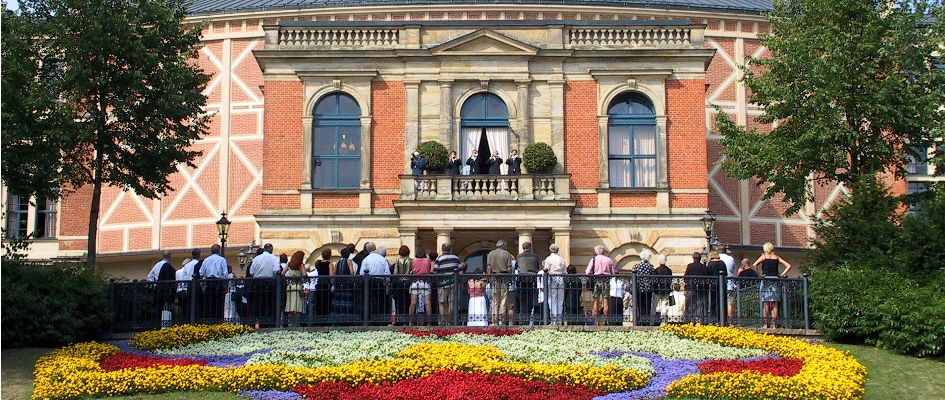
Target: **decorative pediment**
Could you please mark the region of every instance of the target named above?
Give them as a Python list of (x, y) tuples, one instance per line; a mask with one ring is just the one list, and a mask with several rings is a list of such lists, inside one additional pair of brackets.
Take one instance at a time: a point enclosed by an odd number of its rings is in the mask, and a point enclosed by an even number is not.
[(495, 32), (488, 29), (481, 29), (441, 44), (430, 49), (433, 55), (533, 55), (537, 54), (539, 48)]

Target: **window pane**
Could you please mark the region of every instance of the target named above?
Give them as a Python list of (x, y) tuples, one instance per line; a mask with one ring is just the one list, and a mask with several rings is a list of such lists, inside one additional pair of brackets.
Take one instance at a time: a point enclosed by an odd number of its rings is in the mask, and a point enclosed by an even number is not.
[(461, 118), (484, 118), (485, 113), (482, 96), (478, 95), (474, 95), (466, 101), (463, 105), (461, 112)]
[(651, 158), (634, 159), (634, 187), (656, 187), (656, 159)]
[(338, 188), (358, 188), (360, 183), (361, 173), (360, 168), (361, 160), (358, 158), (344, 158), (338, 160)]
[(314, 176), (312, 180), (313, 189), (331, 189), (336, 188), (336, 159), (330, 158), (316, 158), (316, 160), (321, 162), (320, 166), (313, 165), (314, 171)]
[(912, 149), (919, 154), (919, 159), (911, 155), (907, 155), (905, 168), (907, 173), (912, 174), (919, 174), (923, 175), (928, 174), (928, 161), (927, 150), (923, 148), (913, 147)]
[(508, 119), (508, 110), (506, 106), (502, 100), (496, 96), (492, 95), (487, 97), (487, 107), (486, 118), (493, 119)]
[(319, 126), (313, 128), (313, 155), (317, 156), (322, 155), (333, 155), (337, 154), (336, 144), (338, 127), (329, 126)]
[(357, 103), (352, 97), (345, 95), (338, 95), (339, 107), (339, 114), (346, 115), (360, 116), (361, 113), (360, 108)]
[(656, 155), (655, 134), (655, 126), (651, 125), (638, 125), (633, 127), (633, 153), (636, 155)]
[(630, 138), (631, 126), (625, 125), (613, 125), (608, 128), (609, 136), (609, 155), (629, 155), (631, 150), (630, 143)]
[(625, 98), (622, 101), (616, 102), (611, 105), (608, 111), (608, 115), (622, 115), (629, 114), (630, 110), (629, 104), (627, 102)]
[(313, 115), (337, 115), (338, 95), (329, 95), (320, 100), (316, 105)]
[(609, 160), (609, 177), (610, 187), (615, 188), (624, 188), (631, 187), (631, 174), (632, 160), (625, 159), (623, 160)]
[(340, 135), (338, 155), (360, 155), (361, 151), (361, 126), (340, 126), (338, 129)]
[(635, 98), (632, 107), (632, 114), (655, 114), (651, 106), (647, 100), (640, 98)]

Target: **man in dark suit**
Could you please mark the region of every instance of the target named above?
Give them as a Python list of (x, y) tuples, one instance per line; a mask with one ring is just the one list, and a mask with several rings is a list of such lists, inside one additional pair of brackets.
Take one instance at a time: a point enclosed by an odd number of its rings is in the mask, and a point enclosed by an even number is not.
[(449, 157), (446, 167), (448, 174), (453, 175), (459, 175), (462, 164), (461, 160), (458, 159), (456, 151), (451, 151)]
[(522, 158), (518, 156), (517, 150), (513, 149), (510, 154), (510, 156), (505, 163), (509, 166), (508, 173), (510, 175), (517, 175), (521, 174)]
[(466, 163), (470, 168), (470, 175), (477, 174), (481, 174), (482, 172), (481, 168), (480, 168), (478, 151), (473, 149), (471, 156), (467, 159)]
[(493, 175), (500, 175), (501, 173), (500, 168), (503, 162), (499, 154), (498, 150), (494, 150), (491, 158), (487, 161), (488, 170), (488, 174)]

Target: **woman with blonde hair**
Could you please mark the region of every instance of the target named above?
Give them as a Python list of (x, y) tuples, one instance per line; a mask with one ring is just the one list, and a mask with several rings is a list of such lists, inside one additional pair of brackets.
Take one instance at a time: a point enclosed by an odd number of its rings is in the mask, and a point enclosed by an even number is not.
[[(781, 284), (775, 280), (778, 278), (784, 278), (792, 268), (791, 264), (784, 260), (774, 253), (774, 245), (770, 242), (766, 242), (763, 246), (763, 254), (752, 264), (756, 268), (761, 265), (761, 275), (765, 278), (762, 282), (760, 289), (761, 301), (764, 302), (763, 312), (764, 328), (776, 328), (776, 321), (778, 317), (779, 305), (781, 297)], [(782, 263), (786, 267), (783, 272), (779, 272), (779, 268)]]

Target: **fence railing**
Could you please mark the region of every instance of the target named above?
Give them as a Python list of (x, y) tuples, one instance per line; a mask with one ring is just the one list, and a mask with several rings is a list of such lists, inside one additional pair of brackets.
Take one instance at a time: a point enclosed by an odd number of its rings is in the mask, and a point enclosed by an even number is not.
[(284, 327), (420, 325), (480, 326), (491, 325), (606, 325), (641, 326), (691, 322), (748, 327), (809, 328), (807, 277), (787, 279), (672, 276), (658, 275), (610, 275), (606, 276), (523, 274), (444, 274), (440, 275), (397, 275), (381, 276), (355, 275), (285, 278), (247, 278), (149, 282), (112, 282), (110, 287), (111, 331), (115, 333), (142, 331), (181, 324), (230, 322), (265, 327)]

